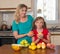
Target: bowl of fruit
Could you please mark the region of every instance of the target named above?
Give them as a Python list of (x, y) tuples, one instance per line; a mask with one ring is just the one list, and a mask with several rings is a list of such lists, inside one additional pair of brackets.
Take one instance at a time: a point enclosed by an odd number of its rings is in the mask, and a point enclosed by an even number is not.
[(11, 44), (11, 48), (15, 51), (19, 51), (22, 47), (22, 45), (18, 44)]

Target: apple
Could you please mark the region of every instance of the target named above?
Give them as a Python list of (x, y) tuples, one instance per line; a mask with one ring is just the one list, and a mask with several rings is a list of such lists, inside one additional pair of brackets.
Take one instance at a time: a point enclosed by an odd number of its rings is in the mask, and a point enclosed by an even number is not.
[(50, 43), (48, 43), (47, 46), (48, 48), (53, 49), (55, 48), (55, 45)]

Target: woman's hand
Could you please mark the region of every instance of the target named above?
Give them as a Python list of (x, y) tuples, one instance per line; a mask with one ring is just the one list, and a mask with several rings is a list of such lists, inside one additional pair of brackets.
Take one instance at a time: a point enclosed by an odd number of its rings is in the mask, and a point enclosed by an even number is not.
[(40, 39), (44, 38), (43, 37), (43, 35), (44, 34), (41, 33), (37, 34), (37, 37)]
[(32, 37), (34, 35), (33, 31), (31, 31), (26, 35)]

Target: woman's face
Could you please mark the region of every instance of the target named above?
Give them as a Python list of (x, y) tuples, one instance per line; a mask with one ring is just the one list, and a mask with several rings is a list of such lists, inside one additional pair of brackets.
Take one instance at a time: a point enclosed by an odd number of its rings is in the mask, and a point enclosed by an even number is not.
[(23, 17), (26, 15), (27, 9), (24, 7), (20, 9), (20, 16)]
[(35, 24), (38, 29), (41, 28), (42, 28), (43, 24), (44, 26), (44, 21), (41, 19), (40, 19), (36, 21)]

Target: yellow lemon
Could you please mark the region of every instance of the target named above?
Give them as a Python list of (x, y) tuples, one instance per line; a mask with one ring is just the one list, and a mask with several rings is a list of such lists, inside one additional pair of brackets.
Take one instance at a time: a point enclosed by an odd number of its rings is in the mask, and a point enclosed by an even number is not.
[(20, 44), (26, 46), (26, 47), (29, 46), (29, 45), (28, 41), (24, 39), (24, 40), (21, 41)]
[(28, 42), (26, 39), (25, 41), (26, 45)]
[(21, 41), (20, 44), (23, 45), (24, 45), (24, 41)]
[(32, 46), (32, 48), (30, 49), (35, 50), (36, 48), (36, 46)]
[(29, 48), (30, 49), (33, 47), (30, 45)]
[(31, 45), (35, 45), (34, 41), (33, 43), (32, 41)]
[(24, 45), (27, 47), (30, 45), (27, 43)]

